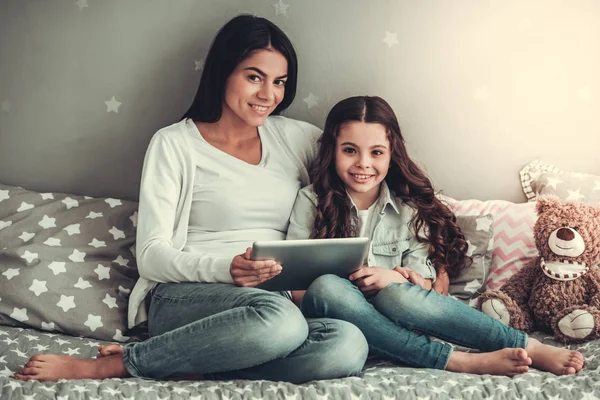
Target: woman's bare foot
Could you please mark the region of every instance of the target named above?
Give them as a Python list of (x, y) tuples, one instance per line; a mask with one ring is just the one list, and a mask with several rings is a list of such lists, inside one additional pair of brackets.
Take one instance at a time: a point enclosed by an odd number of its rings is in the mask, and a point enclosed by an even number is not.
[(98, 349), (98, 353), (96, 357), (97, 358), (99, 358), (111, 355), (118, 354), (122, 354), (123, 350), (122, 346), (115, 344), (111, 344), (109, 345), (100, 345)]
[(121, 354), (107, 355), (95, 360), (89, 359), (81, 359), (69, 356), (46, 354), (38, 354), (31, 357), (24, 367), (14, 374), (14, 378), (20, 380), (56, 381), (60, 379), (103, 379), (130, 376), (125, 368)]
[(561, 375), (574, 374), (580, 371), (583, 367), (584, 363), (584, 359), (581, 353), (577, 351), (552, 346), (544, 344), (533, 338), (529, 338), (528, 346), (525, 348), (532, 360), (532, 366), (537, 369), (544, 371), (550, 372), (556, 375)]
[(469, 353), (454, 351), (452, 353), (446, 369), (449, 371), (470, 373), (475, 374), (481, 374), (502, 375), (510, 377), (527, 372), (532, 361), (526, 350), (518, 348), (508, 348), (497, 351), (485, 353)]

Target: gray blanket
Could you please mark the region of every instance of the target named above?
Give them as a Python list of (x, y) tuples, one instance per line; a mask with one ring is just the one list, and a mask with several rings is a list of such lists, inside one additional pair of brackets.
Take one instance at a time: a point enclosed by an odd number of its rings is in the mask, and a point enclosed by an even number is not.
[[(600, 340), (570, 347), (583, 353), (586, 359), (585, 369), (576, 375), (559, 377), (534, 370), (515, 378), (452, 373), (444, 371), (404, 367), (377, 360), (369, 360), (361, 376), (335, 380), (310, 382), (300, 385), (281, 382), (259, 381), (166, 381), (155, 381), (132, 378), (120, 379), (64, 381), (55, 383), (23, 382), (12, 379), (13, 372), (22, 366), (31, 355), (38, 353), (54, 353), (86, 358), (95, 356), (100, 341), (41, 332), (29, 329), (0, 327), (0, 396), (1, 400), (18, 399), (36, 400), (49, 399), (69, 400), (82, 399), (232, 399), (362, 399), (430, 399), (559, 399), (600, 400), (600, 394)], [(551, 338), (535, 335), (539, 339), (551, 343)]]

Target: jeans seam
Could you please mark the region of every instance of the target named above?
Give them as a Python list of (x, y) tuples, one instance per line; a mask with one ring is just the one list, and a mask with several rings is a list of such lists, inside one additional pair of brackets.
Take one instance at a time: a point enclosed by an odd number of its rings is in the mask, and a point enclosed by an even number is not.
[(132, 347), (136, 344), (130, 344), (123, 347), (122, 357), (123, 363), (125, 368), (131, 376), (139, 378), (146, 378), (133, 363), (133, 357), (130, 353), (133, 351)]

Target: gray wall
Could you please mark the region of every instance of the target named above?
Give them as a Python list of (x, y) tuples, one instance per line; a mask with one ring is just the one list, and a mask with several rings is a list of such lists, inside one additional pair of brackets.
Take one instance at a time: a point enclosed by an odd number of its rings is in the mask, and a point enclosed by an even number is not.
[[(298, 96), (286, 115), (322, 126), (328, 109), (342, 97), (359, 94), (381, 95), (395, 107), (411, 154), (429, 173), (436, 187), (457, 198), (525, 200), (519, 188), (518, 169), (537, 157), (570, 171), (600, 174), (600, 125), (596, 116), (600, 108), (600, 2), (593, 0), (371, 0), (45, 0), (0, 0), (0, 182), (43, 191), (59, 191), (97, 196), (136, 197), (143, 154), (153, 132), (177, 120), (193, 99), (201, 72), (196, 62), (202, 60), (218, 27), (242, 11), (268, 17), (289, 34), (300, 56), (300, 74)], [(106, 103), (113, 97), (121, 104), (114, 113)]]

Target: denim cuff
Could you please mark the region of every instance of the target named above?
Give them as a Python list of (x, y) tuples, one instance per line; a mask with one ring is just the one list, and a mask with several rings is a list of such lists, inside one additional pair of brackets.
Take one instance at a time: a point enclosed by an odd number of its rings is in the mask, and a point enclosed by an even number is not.
[(128, 373), (133, 377), (142, 378), (146, 378), (140, 372), (134, 364), (134, 357), (132, 353), (135, 343), (130, 343), (123, 346), (123, 354), (122, 352), (123, 363)]
[(447, 343), (442, 342), (443, 346), (442, 347), (439, 355), (434, 367), (435, 369), (446, 370), (452, 351), (454, 351), (454, 346), (451, 345)]

